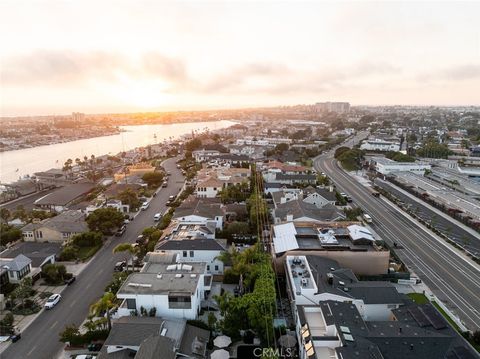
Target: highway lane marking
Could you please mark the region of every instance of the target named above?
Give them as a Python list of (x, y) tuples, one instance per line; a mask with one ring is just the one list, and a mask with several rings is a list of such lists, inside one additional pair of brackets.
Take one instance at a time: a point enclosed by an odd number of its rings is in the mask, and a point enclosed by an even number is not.
[[(466, 316), (470, 318), (470, 317), (465, 311), (460, 308), (462, 305), (467, 306), (470, 311), (473, 309), (464, 298), (457, 294), (450, 285), (443, 284), (441, 279), (439, 275), (435, 272), (421, 259), (409, 248), (410, 246), (405, 247), (407, 253), (410, 253), (411, 257), (417, 260), (424, 269), (422, 270), (419, 266), (419, 270), (425, 274), (428, 278), (427, 272), (430, 272), (432, 276), (431, 280), (438, 283), (443, 285), (436, 285), (440, 290), (443, 286), (443, 291), (446, 297), (450, 300), (455, 304), (455, 303), (447, 293), (445, 293), (445, 290), (452, 293), (456, 297), (460, 300), (461, 305), (457, 304), (457, 308), (463, 312)], [(395, 228), (400, 227), (404, 227), (408, 232), (411, 232), (412, 228), (406, 227), (405, 223), (399, 222), (399, 226), (396, 225), (386, 218), (377, 209), (372, 212), (379, 212), (378, 216), (383, 218), (387, 222)], [(353, 179), (351, 179), (348, 175), (343, 173), (340, 168), (340, 172), (336, 174), (341, 177), (342, 177), (347, 184), (352, 184), (357, 185), (353, 187), (358, 187), (357, 183), (353, 183)], [(427, 242), (430, 238), (425, 236), (425, 234), (417, 233), (412, 233), (417, 236), (423, 242), (429, 245)], [(417, 247), (427, 257), (435, 263), (437, 262), (421, 248), (420, 248), (416, 242), (412, 242), (412, 246)], [(383, 231), (391, 235), (395, 238), (399, 237), (383, 225), (378, 228), (384, 227)], [(361, 199), (365, 201), (365, 198), (361, 190), (356, 192), (356, 193)], [(328, 164), (329, 163), (323, 163), (328, 172), (333, 172)], [(449, 275), (453, 280), (457, 282), (466, 289), (464, 285), (457, 279)], [(440, 256), (443, 257), (439, 251), (435, 249), (435, 253)], [(385, 205), (380, 202), (379, 207), (385, 207)], [(459, 268), (451, 263), (452, 266), (458, 270)], [(448, 256), (451, 256), (451, 253), (447, 250)], [(318, 159), (316, 163), (319, 167), (323, 167), (318, 164)], [(399, 244), (400, 243), (404, 242), (399, 240)], [(472, 292), (467, 289), (467, 292)], [(475, 317), (476, 316), (474, 311), (473, 313)], [(445, 268), (440, 268), (443, 269), (445, 272)], [(331, 177), (334, 177), (331, 173)], [(337, 185), (338, 183), (338, 179), (337, 177)], [(367, 199), (366, 202), (370, 202)], [(435, 241), (434, 243), (439, 244)], [(475, 294), (471, 293), (475, 296), (476, 298)]]
[(76, 299), (71, 302), (70, 307), (73, 307), (77, 301)]
[[(410, 232), (412, 235), (416, 235), (417, 238), (427, 245), (429, 245), (428, 241), (432, 241), (432, 243), (438, 244), (438, 240), (430, 238), (431, 236), (427, 237), (420, 232), (415, 231), (409, 226), (399, 220), (397, 225), (390, 220), (384, 216), (384, 213), (373, 208), (373, 212), (378, 212), (375, 217), (380, 217), (394, 227), (397, 228), (404, 227), (406, 232)], [(458, 255), (452, 257), (449, 251), (445, 252), (441, 252), (440, 248), (436, 247), (437, 248), (431, 248), (434, 252), (442, 258), (446, 256), (452, 259), (460, 259)], [(472, 274), (474, 277), (466, 275), (466, 278), (473, 282), (473, 286), (480, 287), (478, 283), (478, 276), (473, 273)], [(470, 293), (475, 297), (477, 296), (460, 281), (452, 276), (448, 271), (447, 273), (449, 276), (460, 284), (466, 291)], [(412, 245), (416, 247), (425, 254), (426, 257), (435, 262), (435, 260), (415, 242), (412, 242)], [(369, 205), (364, 205), (364, 207), (370, 207), (369, 199), (363, 196), (366, 195), (360, 191), (357, 191), (356, 194), (362, 199), (369, 203)], [(460, 272), (461, 270), (460, 266), (456, 263), (450, 263), (451, 266)], [(347, 182), (354, 183), (354, 180), (349, 177), (345, 174), (344, 178)], [(381, 202), (376, 203), (381, 207), (383, 207), (388, 210), (389, 209), (385, 204)], [(415, 225), (419, 226), (418, 224), (414, 222)], [(398, 209), (394, 207), (395, 211)], [(393, 236), (398, 238), (396, 235)]]
[(51, 326), (52, 330), (58, 323), (58, 321), (57, 321)]
[[(471, 276), (477, 277), (477, 268), (460, 256), (456, 252), (452, 252), (453, 248), (449, 248), (447, 244), (440, 240), (432, 237), (428, 230), (412, 219), (408, 218), (414, 225), (425, 232), (425, 236), (420, 232), (415, 231), (412, 227), (406, 227), (410, 231), (421, 239), (427, 244), (431, 243), (434, 244), (442, 244), (444, 248), (436, 246), (433, 250), (439, 255), (448, 257), (453, 260), (456, 259), (462, 259), (469, 266), (461, 266), (463, 268), (469, 270), (473, 270), (470, 275)], [(358, 190), (354, 193), (357, 195), (369, 205), (363, 204), (364, 207), (369, 207), (371, 199), (365, 195), (366, 189)], [(359, 186), (349, 175), (345, 173), (339, 168), (340, 173), (337, 174), (347, 182)], [(384, 202), (374, 202), (386, 210), (391, 210), (392, 206), (397, 212), (401, 210), (396, 207), (388, 203), (388, 207)], [(455, 268), (459, 270), (462, 263), (456, 263)], [(477, 279), (469, 278), (477, 285)], [(374, 208), (373, 212), (381, 212)], [(389, 221), (393, 226), (397, 227), (395, 224)], [(399, 224), (406, 225), (399, 220)], [(326, 164), (327, 169), (331, 168)]]
[(87, 289), (90, 287), (92, 283), (91, 282), (84, 288)]
[(27, 356), (31, 356), (29, 355), (36, 349), (37, 345), (36, 345), (34, 346), (33, 346), (31, 350), (27, 353)]

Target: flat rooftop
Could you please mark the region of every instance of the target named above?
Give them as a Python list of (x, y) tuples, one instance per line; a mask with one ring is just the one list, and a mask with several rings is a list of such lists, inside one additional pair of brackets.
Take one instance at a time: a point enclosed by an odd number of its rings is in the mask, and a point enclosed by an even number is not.
[(408, 186), (415, 188), (419, 191), (426, 193), (431, 198), (440, 203), (442, 203), (447, 207), (459, 210), (471, 217), (475, 219), (480, 219), (480, 202), (476, 199), (474, 197), (463, 194), (427, 178), (411, 173), (404, 172), (400, 173), (395, 173), (395, 176), (398, 181)]

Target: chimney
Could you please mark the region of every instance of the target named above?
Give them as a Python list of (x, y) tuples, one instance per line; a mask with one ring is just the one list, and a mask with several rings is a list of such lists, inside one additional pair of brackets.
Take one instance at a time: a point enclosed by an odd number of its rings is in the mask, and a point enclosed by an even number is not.
[(286, 203), (286, 197), (284, 196), (285, 197), (281, 197), (280, 202), (280, 204), (282, 204)]
[(329, 192), (333, 192), (333, 190), (334, 190), (332, 185), (330, 185), (329, 188)]

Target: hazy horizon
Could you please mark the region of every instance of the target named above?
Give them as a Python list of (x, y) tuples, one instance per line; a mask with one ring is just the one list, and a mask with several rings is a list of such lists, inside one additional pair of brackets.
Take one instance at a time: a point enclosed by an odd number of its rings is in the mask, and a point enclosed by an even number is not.
[(480, 106), (480, 29), (477, 23), (480, 13), (479, 2), (344, 2), (204, 2), (100, 1), (60, 2), (53, 0), (24, 3), (7, 0), (0, 3), (0, 36), (2, 43), (0, 82), (2, 91), (1, 116), (63, 115), (78, 112), (94, 114), (136, 112), (195, 111), (284, 106), (329, 101), (346, 101), (355, 106)]

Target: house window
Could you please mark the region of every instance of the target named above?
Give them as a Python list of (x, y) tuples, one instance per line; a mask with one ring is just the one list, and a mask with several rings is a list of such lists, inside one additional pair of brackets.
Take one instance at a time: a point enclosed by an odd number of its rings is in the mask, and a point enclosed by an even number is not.
[(206, 267), (207, 271), (210, 271), (210, 265), (207, 265)]
[(136, 309), (136, 299), (126, 299), (127, 309), (134, 310)]
[(187, 257), (187, 251), (183, 251), (183, 257)]
[(194, 257), (194, 252), (192, 249), (190, 252), (190, 257)]
[(218, 271), (219, 269), (218, 265), (215, 265), (215, 271)]
[(37, 238), (43, 238), (43, 234), (42, 231), (37, 231)]
[(181, 296), (169, 296), (168, 298), (169, 304), (169, 308), (172, 309), (191, 309), (191, 297), (189, 296), (183, 296), (179, 295)]

